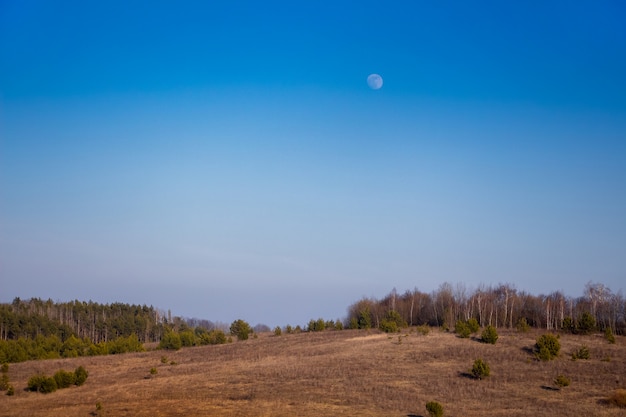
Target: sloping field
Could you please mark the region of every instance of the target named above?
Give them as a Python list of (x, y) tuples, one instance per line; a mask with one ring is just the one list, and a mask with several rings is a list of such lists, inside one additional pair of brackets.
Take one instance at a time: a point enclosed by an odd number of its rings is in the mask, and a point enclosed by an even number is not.
[[(243, 342), (183, 349), (177, 352), (157, 351), (133, 354), (59, 360), (35, 361), (10, 365), (9, 376), (16, 392), (12, 397), (0, 395), (0, 416), (302, 416), (426, 416), (425, 403), (432, 400), (440, 402), (447, 416), (575, 416), (625, 416), (626, 410), (607, 406), (603, 401), (615, 388), (626, 388), (626, 339), (620, 336), (613, 346), (599, 336), (561, 335), (562, 353), (559, 359), (549, 362), (537, 362), (530, 351), (540, 332), (519, 333), (501, 331), (497, 345), (489, 345), (436, 330), (425, 336), (412, 330), (391, 336), (375, 332), (345, 330), (275, 336), (267, 334)], [(39, 371), (51, 375), (59, 369), (72, 370), (81, 364), (90, 372), (86, 384), (45, 394), (24, 391), (28, 378)], [(474, 380), (464, 375), (479, 356), (490, 365), (492, 375), (484, 380)], [(590, 347), (591, 360), (571, 360), (571, 353), (583, 345)], [(553, 378), (562, 373), (571, 379), (571, 386), (558, 390), (554, 389)], [(96, 412), (96, 403), (101, 403), (102, 409)], [(156, 368), (158, 373), (151, 375), (150, 368)], [(161, 362), (163, 356), (167, 357), (167, 365)]]

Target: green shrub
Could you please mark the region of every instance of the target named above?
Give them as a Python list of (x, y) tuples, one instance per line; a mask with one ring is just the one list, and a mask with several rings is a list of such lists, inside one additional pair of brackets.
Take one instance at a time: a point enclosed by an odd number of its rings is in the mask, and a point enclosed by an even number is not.
[(85, 356), (89, 348), (89, 344), (85, 341), (76, 337), (72, 335), (61, 345), (60, 353), (63, 358), (73, 358), (81, 356)]
[(344, 326), (341, 320), (336, 320), (335, 323), (334, 329), (337, 330), (343, 330)]
[(611, 394), (607, 400), (608, 404), (622, 408), (626, 408), (626, 389), (617, 389)]
[(467, 323), (465, 322), (466, 321), (458, 320), (455, 325), (455, 333), (461, 338), (469, 338), (470, 334), (471, 334), (471, 330)]
[(526, 318), (520, 318), (516, 325), (517, 330), (524, 333), (529, 331), (530, 330), (530, 326), (527, 321)]
[(577, 322), (577, 332), (581, 334), (588, 334), (595, 330), (596, 326), (596, 321), (594, 317), (588, 312), (583, 312), (583, 313)]
[(584, 345), (576, 351), (572, 353), (572, 359), (575, 360), (579, 359), (583, 359), (585, 360), (590, 359), (590, 353), (589, 349), (585, 346)]
[(307, 331), (311, 332), (324, 331), (326, 328), (326, 322), (321, 318), (317, 320), (311, 319), (309, 322), (307, 327)]
[(293, 328), (290, 324), (286, 325), (285, 330), (287, 334), (292, 334), (293, 332)]
[(210, 340), (210, 344), (225, 344), (227, 340), (225, 333), (221, 330), (217, 329), (210, 332), (209, 331)]
[(575, 325), (571, 317), (565, 317), (562, 322), (561, 326), (561, 330), (568, 333), (574, 333), (575, 331)]
[(61, 369), (55, 373), (53, 377), (56, 383), (57, 388), (61, 389), (70, 387), (70, 386), (75, 384), (75, 380), (76, 380), (74, 372), (69, 372)]
[(52, 377), (48, 377), (42, 374), (38, 374), (29, 378), (27, 385), (28, 390), (33, 391), (44, 393), (50, 393), (56, 391), (57, 387), (55, 379)]
[(481, 359), (479, 358), (480, 359), (476, 359), (470, 371), (471, 375), (475, 378), (478, 379), (482, 379), (488, 377), (490, 374), (490, 369), (488, 364)]
[(233, 322), (230, 327), (230, 333), (238, 338), (238, 340), (246, 340), (249, 338), (249, 334), (252, 333), (252, 329), (248, 323), (243, 320), (239, 319)]
[(152, 375), (156, 375), (158, 372), (157, 368), (153, 367), (150, 370), (150, 374)]
[(168, 358), (166, 356), (162, 356), (160, 360), (162, 364), (167, 364), (168, 362)]
[(552, 334), (544, 334), (537, 339), (535, 347), (536, 353), (537, 358), (544, 361), (551, 360), (555, 358), (559, 355), (560, 349), (560, 343), (557, 337)]
[(182, 346), (182, 342), (180, 337), (177, 333), (169, 331), (162, 338), (159, 344), (159, 349), (175, 350), (179, 350)]
[(13, 396), (15, 393), (14, 386), (9, 384), (6, 395), (9, 396)]
[(44, 380), (46, 376), (42, 374), (38, 374), (31, 377), (29, 379), (27, 383), (27, 389), (30, 391), (39, 391), (40, 386), (42, 385)]
[(390, 321), (385, 319), (380, 322), (380, 323), (379, 327), (381, 331), (388, 333), (395, 333), (400, 331), (396, 322), (394, 321)]
[(496, 344), (498, 338), (498, 334), (496, 328), (490, 325), (483, 330), (483, 331), (481, 335), (481, 341), (485, 343)]
[(179, 332), (179, 335), (181, 342), (182, 347), (191, 347), (196, 345), (196, 337), (193, 331), (189, 330), (187, 330)]
[(561, 388), (569, 386), (571, 382), (569, 378), (568, 378), (563, 375), (559, 375), (554, 379), (554, 383), (557, 387)]
[(75, 385), (80, 386), (84, 384), (88, 377), (88, 373), (84, 367), (83, 366), (79, 366), (74, 370), (74, 374), (75, 378), (74, 383)]
[(348, 325), (349, 329), (358, 329), (359, 327), (359, 322), (357, 318), (356, 317), (352, 317), (351, 319), (350, 317), (349, 323)]
[(426, 403), (426, 409), (428, 412), (430, 417), (442, 417), (443, 415), (443, 406), (439, 403), (435, 401), (431, 401), (431, 402)]
[(605, 330), (604, 335), (605, 339), (611, 344), (615, 344), (616, 340), (612, 330), (609, 326)]
[(274, 335), (277, 336), (281, 336), (282, 334), (282, 330), (280, 326), (276, 326), (274, 330)]
[(139, 340), (137, 334), (132, 334), (126, 337), (119, 337), (113, 340), (106, 343), (106, 349), (109, 354), (119, 354), (133, 352), (140, 352), (145, 351), (143, 345)]
[(468, 320), (467, 319), (467, 324), (472, 334), (478, 333), (477, 332), (480, 330), (480, 326), (478, 322), (475, 318), (474, 319), (473, 317)]
[(368, 307), (365, 308), (359, 312), (358, 316), (357, 327), (359, 329), (370, 329), (372, 326), (372, 317)]
[(404, 328), (408, 327), (406, 322), (398, 312), (394, 310), (389, 310), (386, 314), (383, 321), (391, 322), (395, 323), (398, 329)]

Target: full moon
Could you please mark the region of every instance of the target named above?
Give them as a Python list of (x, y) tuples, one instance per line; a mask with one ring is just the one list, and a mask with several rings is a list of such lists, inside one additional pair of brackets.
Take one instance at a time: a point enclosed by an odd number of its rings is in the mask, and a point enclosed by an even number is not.
[(374, 90), (377, 90), (381, 88), (383, 84), (383, 80), (381, 76), (378, 74), (373, 73), (375, 74), (370, 74), (367, 78), (367, 83), (370, 88)]

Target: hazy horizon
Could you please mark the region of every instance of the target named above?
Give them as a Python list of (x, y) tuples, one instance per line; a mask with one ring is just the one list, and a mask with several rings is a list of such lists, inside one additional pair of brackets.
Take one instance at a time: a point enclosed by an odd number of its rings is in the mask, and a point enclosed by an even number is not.
[[(227, 322), (239, 318), (268, 325), (305, 324), (310, 318), (342, 319), (348, 306), (362, 297), (383, 297), (395, 287), (399, 292), (416, 288), (429, 293), (445, 282), (462, 282), (469, 288), (507, 283), (535, 295), (558, 291), (580, 297), (587, 282), (599, 282), (618, 293), (626, 279), (626, 5), (616, 1), (511, 4), (496, 2), (425, 4), (406, 1), (390, 4), (317, 2), (313, 4), (237, 2), (224, 4), (192, 2), (174, 6), (153, 2), (93, 4), (3, 1), (0, 5), (0, 302), (10, 302), (14, 297), (144, 304), (171, 310), (174, 315)], [(378, 73), (385, 80), (379, 91), (368, 87), (367, 76)]]

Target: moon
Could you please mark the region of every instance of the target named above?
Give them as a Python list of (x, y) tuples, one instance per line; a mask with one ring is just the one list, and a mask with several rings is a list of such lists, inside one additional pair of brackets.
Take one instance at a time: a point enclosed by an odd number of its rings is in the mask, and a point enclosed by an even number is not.
[(381, 88), (383, 84), (383, 79), (379, 74), (373, 73), (374, 74), (370, 74), (367, 78), (367, 83), (370, 88), (374, 90), (377, 90)]

